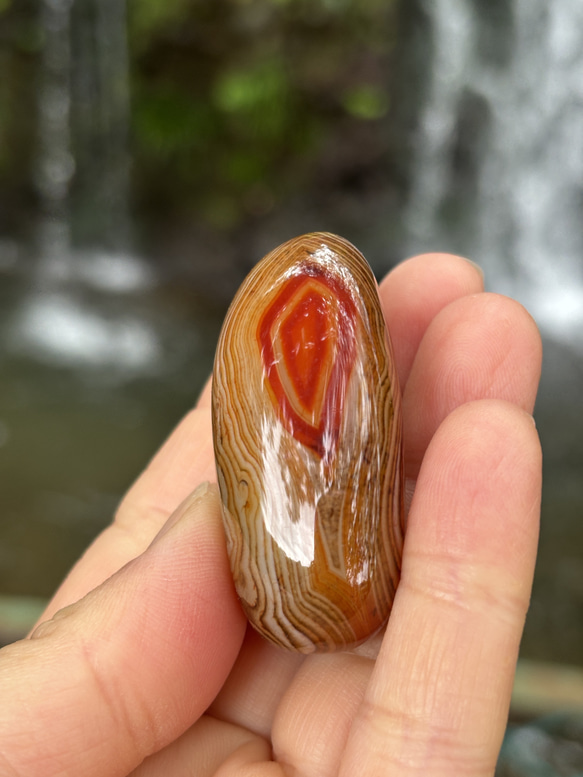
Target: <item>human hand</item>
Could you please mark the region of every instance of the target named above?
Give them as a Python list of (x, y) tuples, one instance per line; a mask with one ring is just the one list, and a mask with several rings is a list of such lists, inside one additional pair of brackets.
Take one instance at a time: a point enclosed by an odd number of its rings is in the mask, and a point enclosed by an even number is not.
[(114, 523), (95, 541), (60, 588), (31, 639), (16, 642), (0, 651), (0, 771), (1, 777), (124, 777), (192, 776), (201, 777), (337, 777), (492, 775), (505, 727), (518, 648), (529, 598), (537, 543), (541, 477), (541, 451), (531, 416), (540, 372), (541, 350), (537, 328), (522, 307), (508, 298), (482, 293), (482, 276), (474, 266), (455, 256), (431, 255), (404, 261), (380, 286), (403, 392), (405, 470), (411, 500), (400, 584), (385, 636), (354, 652), (301, 657), (271, 646), (247, 627), (231, 583), (216, 488), (205, 486), (186, 497), (199, 483), (215, 479), (208, 388), (124, 499)]

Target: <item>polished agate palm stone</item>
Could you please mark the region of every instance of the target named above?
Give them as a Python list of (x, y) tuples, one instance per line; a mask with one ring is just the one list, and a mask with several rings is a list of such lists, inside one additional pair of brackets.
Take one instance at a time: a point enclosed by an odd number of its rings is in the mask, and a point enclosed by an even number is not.
[(331, 234), (313, 233), (289, 241), (266, 256), (245, 279), (227, 314), (218, 343), (213, 378), (213, 436), (229, 557), (236, 589), (250, 623), (265, 637), (280, 646), (305, 653), (350, 649), (378, 631), (387, 622), (400, 573), (403, 529), (400, 396), (391, 347), (372, 271), (363, 256), (348, 242)]

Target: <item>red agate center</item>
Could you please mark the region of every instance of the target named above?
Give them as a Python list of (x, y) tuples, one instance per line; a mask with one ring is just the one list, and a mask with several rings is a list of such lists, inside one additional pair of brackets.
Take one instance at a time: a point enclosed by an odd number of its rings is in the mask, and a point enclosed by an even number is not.
[(356, 307), (344, 283), (316, 264), (309, 264), (287, 280), (265, 311), (259, 322), (257, 333), (265, 375), (276, 411), (283, 426), (302, 444), (313, 450), (321, 458), (329, 461), (336, 447), (343, 413), (345, 394), (356, 353)]

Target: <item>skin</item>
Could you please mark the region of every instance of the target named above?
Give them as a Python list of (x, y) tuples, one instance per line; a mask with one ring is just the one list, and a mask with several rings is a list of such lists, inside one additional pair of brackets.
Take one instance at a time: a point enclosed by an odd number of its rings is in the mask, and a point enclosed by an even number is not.
[(64, 582), (32, 636), (0, 650), (0, 773), (5, 777), (93, 776), (178, 777), (381, 777), (492, 776), (504, 732), (520, 638), (529, 601), (537, 543), (541, 484), (541, 450), (532, 417), (541, 364), (540, 338), (531, 317), (516, 301), (484, 292), (481, 272), (463, 258), (435, 254), (412, 258), (393, 270), (381, 284), (381, 296), (392, 335), (403, 394), (408, 494), (412, 494), (400, 584), (386, 634), (356, 652), (302, 657), (276, 649), (247, 629), (230, 578), (215, 486), (198, 484), (214, 480), (208, 385), (196, 409), (186, 416), (126, 496), (112, 525), (94, 542)]

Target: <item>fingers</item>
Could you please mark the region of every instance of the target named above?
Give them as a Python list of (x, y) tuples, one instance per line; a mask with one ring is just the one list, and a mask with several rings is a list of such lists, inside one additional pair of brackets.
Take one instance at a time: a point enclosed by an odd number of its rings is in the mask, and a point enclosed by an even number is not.
[(542, 354), (540, 338), (534, 321), (520, 304), (508, 298), (491, 293), (461, 297), (441, 310), (428, 327), (419, 346), (404, 393), (403, 406), (406, 476), (414, 480), (430, 439), (441, 422), (454, 408), (473, 399), (496, 398), (512, 402), (530, 413), (533, 409), (540, 375)]
[(271, 750), (268, 741), (252, 734), (249, 730), (204, 715), (187, 732), (168, 747), (147, 758), (129, 777), (176, 777), (187, 773), (193, 777), (216, 777), (220, 768), (225, 762), (244, 759), (262, 760), (269, 761)]
[[(406, 336), (406, 347), (396, 351), (396, 358), (402, 362), (401, 372), (408, 370), (407, 359), (410, 359), (431, 319), (439, 309), (461, 295), (482, 290), (482, 276), (475, 266), (461, 258), (444, 255), (431, 255), (408, 260), (391, 273), (380, 286), (380, 293), (385, 304), (389, 326), (397, 328), (397, 344), (400, 333)], [(269, 732), (278, 701), (287, 688), (299, 662), (296, 657), (281, 653), (252, 635), (246, 642), (232, 674), (212, 708), (212, 712), (224, 720), (248, 727), (252, 731), (265, 735)], [(198, 405), (209, 406), (208, 384)]]
[(298, 669), (305, 660), (304, 656), (282, 650), (272, 645), (249, 626), (248, 631), (242, 648), (232, 672), (209, 710), (210, 714), (226, 722), (240, 726), (266, 738), (270, 737), (274, 716), (280, 702), (282, 694), (292, 681)]
[(456, 299), (483, 291), (483, 275), (477, 266), (461, 257), (445, 254), (425, 254), (405, 261), (392, 270), (380, 285), (379, 291), (392, 341), (401, 389), (405, 387), (419, 345), (432, 319), (444, 308)]
[(40, 626), (32, 639), (11, 645), (0, 653), (0, 763), (11, 766), (1, 773), (43, 777), (74, 775), (105, 777), (127, 774), (147, 756), (180, 736), (207, 708), (231, 669), (243, 638), (245, 623), (232, 584), (221, 525), (218, 491), (206, 486), (185, 503), (144, 554), (135, 559), (88, 596)]
[[(333, 655), (313, 655), (303, 662), (277, 708), (272, 734), (273, 754), (269, 745), (270, 732), (264, 737), (253, 735), (245, 725), (237, 726), (205, 716), (173, 745), (149, 759), (136, 771), (135, 777), (178, 773), (177, 764), (196, 763), (196, 777), (263, 777), (282, 777), (286, 774), (337, 777), (342, 752), (353, 720), (363, 697), (374, 662), (355, 655), (338, 653)], [(261, 714), (261, 697), (249, 721)], [(266, 666), (268, 681), (272, 667)], [(214, 704), (209, 714), (216, 712)], [(279, 655), (287, 655), (279, 649)]]
[[(381, 293), (393, 337), (397, 367), (404, 384), (404, 421), (410, 477), (415, 477), (426, 453), (411, 514), (400, 590), (376, 672), (361, 713), (355, 713), (366, 682), (356, 673), (349, 718), (334, 715), (338, 728), (326, 734), (325, 740), (346, 739), (349, 720), (357, 715), (343, 767), (347, 775), (372, 774), (379, 763), (387, 770), (383, 741), (394, 743), (398, 768), (405, 762), (399, 748), (411, 728), (416, 764), (444, 739), (454, 757), (463, 757), (458, 735), (466, 735), (463, 722), (453, 715), (459, 702), (476, 724), (488, 715), (483, 740), (467, 739), (479, 765), (489, 759), (500, 730), (524, 607), (518, 579), (528, 580), (532, 550), (532, 510), (520, 495), (527, 474), (533, 482), (535, 436), (531, 426), (528, 438), (520, 409), (494, 403), (466, 403), (479, 397), (502, 398), (528, 409), (534, 400), (540, 359), (537, 330), (519, 305), (492, 295), (476, 294), (482, 287), (480, 272), (460, 258), (434, 255), (406, 261), (381, 284)], [(42, 638), (14, 648), (8, 659), (31, 667), (24, 686), (32, 701), (31, 720), (50, 720), (30, 746), (23, 729), (0, 741), (26, 741), (29, 755), (60, 764), (61, 773), (110, 774), (106, 770), (114, 747), (120, 774), (128, 773), (144, 756), (178, 736), (204, 710), (221, 686), (241, 642), (243, 623), (231, 586), (218, 514), (190, 535), (182, 534), (166, 557), (161, 550), (177, 533), (181, 520), (143, 555), (49, 627)], [(198, 408), (186, 417), (124, 500), (115, 523), (97, 540), (57, 595), (53, 608), (77, 599), (145, 548), (176, 504), (202, 479), (215, 479), (207, 389)], [(318, 737), (303, 751), (309, 710), (301, 712), (293, 688), (309, 675), (309, 659), (293, 680), (298, 665), (287, 657), (262, 668), (261, 653), (251, 641), (212, 711), (225, 720), (265, 735), (276, 715), (274, 738), (284, 761), (324, 774), (313, 758)], [(484, 476), (488, 465), (500, 470), (502, 459), (517, 483), (508, 474), (499, 493), (510, 492), (491, 516), (486, 505), (493, 484)], [(0, 672), (0, 697), (10, 700), (0, 712), (0, 735), (23, 700), (16, 686)], [(252, 763), (265, 744), (256, 736), (229, 758)], [(94, 772), (82, 767), (66, 772), (75, 756), (100, 750)], [(62, 709), (77, 709), (81, 699), (96, 710), (89, 720), (81, 715), (64, 725)], [(64, 690), (39, 669), (41, 653), (58, 676), (71, 681)], [(326, 707), (313, 702), (314, 733), (325, 730)], [(484, 692), (476, 685), (489, 661), (495, 675)], [(360, 752), (371, 752), (370, 771), (353, 769)], [(502, 549), (483, 543), (484, 527), (494, 532)], [(217, 564), (198, 567), (193, 560), (201, 552)], [(6, 752), (6, 761), (27, 758), (24, 746), (16, 755)], [(490, 590), (483, 579), (488, 569), (497, 584)], [(65, 754), (58, 748), (64, 740), (73, 745)], [(153, 707), (150, 700), (157, 695), (165, 704)], [(285, 715), (275, 711), (284, 696)], [(506, 600), (498, 581), (512, 592)], [(500, 538), (509, 526), (508, 547)], [(515, 582), (507, 575), (514, 564)], [(183, 602), (193, 600), (192, 612)]]
[[(395, 326), (413, 327), (413, 334), (400, 352), (394, 348), (401, 375), (407, 375), (407, 356), (416, 357), (405, 388), (404, 416), (405, 436), (412, 461), (408, 468), (409, 477), (415, 477), (430, 440), (442, 421), (459, 406), (483, 397), (500, 397), (530, 410), (535, 398), (541, 359), (540, 338), (533, 322), (521, 306), (511, 300), (494, 295), (479, 294), (463, 295), (480, 278), (470, 264), (462, 274), (462, 285), (452, 288), (434, 276), (430, 280), (443, 307), (433, 308), (427, 316), (423, 306), (416, 310), (414, 305), (402, 312), (403, 320), (390, 321), (396, 308), (387, 308), (387, 321), (393, 332)], [(328, 720), (339, 731), (343, 730), (338, 714), (323, 715), (314, 698), (303, 712), (285, 717), (286, 701), (310, 666), (308, 660), (285, 696), (274, 727), (274, 743), (299, 774), (336, 774), (335, 747), (327, 747), (333, 739), (328, 735), (318, 737)], [(500, 732), (505, 722), (517, 646), (520, 638), (532, 571), (515, 565), (517, 579), (524, 587), (525, 597), (521, 616), (512, 623), (510, 652), (502, 648), (497, 656), (506, 670), (501, 677), (506, 683), (503, 689), (493, 688), (489, 699), (495, 711), (503, 710), (496, 718)], [(538, 508), (535, 504), (526, 521), (528, 529), (525, 555), (533, 564)], [(408, 635), (398, 632), (403, 644), (416, 647), (423, 638), (424, 631), (412, 629)], [(409, 666), (398, 658), (389, 666), (394, 677), (410, 677)], [(517, 547), (502, 520), (495, 535), (502, 544), (508, 541)], [(389, 276), (384, 285), (385, 297), (392, 295), (398, 304), (401, 290), (391, 286), (394, 277)], [(362, 767), (362, 774), (386, 774), (387, 765), (382, 756), (376, 764), (378, 771)], [(299, 728), (312, 731), (311, 747), (304, 751)], [(439, 528), (440, 516), (431, 517), (431, 495), (425, 515), (425, 529), (435, 520)], [(539, 474), (524, 483), (526, 488), (535, 481), (533, 504), (538, 502)], [(538, 444), (529, 419), (531, 434), (530, 449), (536, 459)], [(476, 664), (488, 670), (489, 655), (476, 656)], [(429, 666), (417, 683), (430, 683), (433, 666)], [(427, 265), (427, 258), (423, 257), (402, 265), (404, 273), (406, 266)], [(433, 466), (438, 470), (442, 453), (439, 446), (433, 456)], [(391, 636), (399, 626), (394, 610), (389, 626)], [(515, 564), (512, 558), (500, 556), (501, 569)], [(467, 265), (460, 258), (448, 257), (445, 266), (452, 264)], [(500, 739), (487, 753), (495, 761)], [(452, 543), (464, 534), (453, 529), (449, 538)], [(474, 549), (469, 546), (457, 550), (471, 558)], [(484, 715), (493, 718), (487, 699), (483, 706)], [(354, 753), (365, 752), (367, 745), (359, 740), (361, 746), (355, 746)], [(427, 542), (430, 549), (436, 544), (429, 531)], [(428, 663), (432, 648), (430, 644), (424, 653)], [(345, 774), (354, 774), (351, 761)], [(443, 774), (460, 773), (453, 767)], [(431, 774), (424, 766), (417, 773)], [(423, 287), (423, 278), (417, 278), (417, 286)], [(446, 496), (450, 487), (447, 483), (442, 491)], [(475, 427), (476, 437), (480, 439), (479, 425)], [(520, 482), (521, 472), (517, 469), (516, 478)], [(444, 634), (451, 626), (445, 621)], [(511, 412), (522, 413), (518, 408), (511, 408)], [(505, 434), (500, 432), (502, 448)], [(473, 433), (471, 423), (466, 433)], [(412, 545), (408, 537), (407, 550)]]
[(282, 764), (294, 775), (326, 777), (337, 777), (342, 754), (348, 737), (352, 722), (356, 716), (373, 668), (373, 661), (353, 654), (312, 655), (305, 661), (283, 698), (274, 722), (272, 738), (274, 751), (277, 761)]
[(529, 598), (536, 550), (540, 503), (541, 453), (532, 419), (517, 406), (484, 399), (461, 406), (447, 417), (430, 443), (420, 473), (409, 517), (401, 580), (386, 636), (363, 704), (353, 727), (339, 774), (352, 777), (376, 775), (440, 777), (453, 774), (479, 776), (493, 774), (507, 716), (516, 658)]

